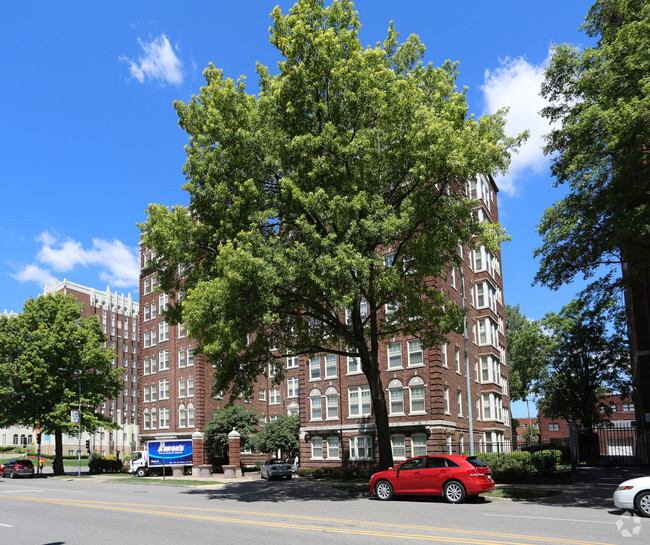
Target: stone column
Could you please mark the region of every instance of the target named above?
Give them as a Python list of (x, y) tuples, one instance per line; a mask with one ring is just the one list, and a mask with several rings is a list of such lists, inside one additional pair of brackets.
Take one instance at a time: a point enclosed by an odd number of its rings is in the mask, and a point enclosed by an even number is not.
[(192, 473), (194, 476), (198, 476), (200, 472), (199, 466), (204, 465), (205, 461), (205, 449), (203, 441), (203, 433), (198, 431), (197, 431), (192, 434), (193, 450), (193, 462)]
[[(228, 434), (229, 446), (229, 462), (228, 466), (224, 466), (224, 476), (242, 476), (241, 471), (241, 456), (240, 451), (241, 435), (234, 429)], [(230, 474), (231, 470), (233, 474)]]

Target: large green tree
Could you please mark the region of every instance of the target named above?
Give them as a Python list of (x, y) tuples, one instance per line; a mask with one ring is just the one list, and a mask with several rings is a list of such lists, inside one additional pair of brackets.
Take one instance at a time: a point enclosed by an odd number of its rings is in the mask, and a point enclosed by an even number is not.
[(598, 0), (590, 10), (581, 28), (598, 43), (582, 50), (567, 44), (555, 46), (541, 92), (551, 103), (542, 113), (554, 124), (545, 151), (553, 156), (552, 171), (558, 185), (567, 185), (567, 194), (544, 214), (539, 226), (544, 241), (537, 254), (542, 260), (537, 280), (555, 289), (579, 276), (591, 280), (588, 293), (605, 299), (615, 290), (625, 287), (631, 341), (637, 358), (633, 363), (635, 383), (635, 401), (640, 426), (644, 425), (643, 414), (650, 411), (650, 156), (650, 13), (650, 3), (646, 0)]
[(268, 453), (279, 451), (292, 458), (298, 452), (299, 444), (300, 419), (298, 415), (281, 415), (275, 419), (265, 423), (261, 427), (260, 431), (256, 434), (253, 440), (254, 447), (257, 452)]
[(369, 385), (378, 438), (380, 467), (392, 465), (387, 411), (379, 364), (380, 341), (401, 333), (420, 336), (425, 346), (436, 346), (445, 334), (460, 324), (460, 313), (432, 279), (444, 277), (458, 256), (457, 245), (479, 239), (494, 251), (502, 233), (473, 218), (464, 183), (480, 174), (506, 170), (516, 140), (504, 137), (504, 112), (476, 119), (469, 114), (465, 94), (455, 89), (456, 65), (448, 61), (441, 67), (423, 63), (424, 47), (415, 34), (401, 44), (391, 23), (385, 43), (364, 49), (358, 38), (360, 22), (351, 1), (339, 0), (326, 7), (321, 0), (301, 0), (285, 16), (278, 7), (273, 12), (269, 39), (281, 57), (276, 75), (258, 63), (259, 94), (248, 94), (243, 77), (235, 82), (211, 65), (203, 72), (207, 83), (187, 104), (175, 102), (180, 125), (190, 136), (185, 167), (189, 207), (149, 206), (147, 223), (142, 226), (146, 246), (153, 250), (162, 290), (184, 294), (167, 313), (171, 320), (183, 321), (215, 369), (215, 389), (242, 393), (275, 361), (278, 379), (282, 377), (281, 357), (325, 353), (358, 358)]
[(55, 452), (54, 471), (58, 474), (63, 473), (62, 450), (62, 433), (77, 435), (79, 424), (71, 422), (71, 409), (78, 409), (80, 389), (81, 393), (81, 431), (95, 432), (99, 427), (113, 429), (117, 426), (108, 418), (94, 410), (103, 400), (115, 397), (120, 389), (119, 370), (111, 370), (112, 352), (104, 348), (105, 336), (96, 317), (81, 319), (82, 307), (73, 297), (57, 293), (28, 299), (22, 313), (15, 317), (0, 317), (0, 374), (3, 378), (0, 387), (0, 426), (16, 424), (35, 427), (39, 426), (41, 431), (55, 436)]
[(608, 419), (612, 409), (600, 401), (602, 396), (609, 393), (629, 394), (630, 378), (630, 361), (627, 341), (623, 331), (625, 318), (611, 303), (592, 306), (580, 299), (574, 299), (558, 313), (549, 313), (544, 317), (543, 326), (553, 338), (554, 343), (548, 367), (544, 369), (535, 387), (540, 397), (539, 405), (546, 416), (573, 421), (588, 429)]
[(551, 337), (543, 331), (540, 322), (528, 319), (520, 310), (519, 305), (514, 306), (506, 305), (505, 310), (505, 317), (510, 397), (512, 401), (522, 400), (527, 401), (528, 395), (532, 392), (534, 383), (539, 379), (544, 368), (548, 365), (551, 347), (553, 342)]

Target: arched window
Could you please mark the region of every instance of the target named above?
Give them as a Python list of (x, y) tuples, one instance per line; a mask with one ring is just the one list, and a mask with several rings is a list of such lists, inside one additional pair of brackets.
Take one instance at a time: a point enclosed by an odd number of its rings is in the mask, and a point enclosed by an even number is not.
[(425, 404), (425, 391), (424, 382), (422, 378), (418, 376), (414, 376), (409, 382), (410, 404), (410, 413), (425, 413), (426, 409)]
[(13, 443), (14, 445), (18, 445), (19, 443), (19, 438), (18, 434), (14, 434), (13, 437)]
[(403, 386), (400, 380), (394, 379), (388, 384), (389, 395), (389, 399), (390, 415), (399, 415), (404, 414), (404, 409)]
[(191, 402), (188, 406), (187, 411), (187, 426), (190, 427), (195, 427), (195, 411), (194, 407), (192, 403)]
[(310, 401), (310, 420), (322, 420), (322, 411), (321, 394), (318, 389), (314, 388), (310, 393), (309, 397)]
[(151, 429), (156, 429), (157, 427), (157, 411), (155, 407), (151, 409), (150, 414), (151, 425)]
[(178, 409), (178, 426), (181, 427), (187, 427), (187, 411), (184, 405), (185, 404), (181, 404)]
[(327, 388), (325, 393), (326, 397), (326, 419), (338, 419), (339, 414), (338, 407), (338, 393), (336, 389), (332, 386)]
[(299, 415), (299, 407), (297, 403), (295, 402), (291, 402), (287, 407), (287, 414), (290, 416), (295, 416)]

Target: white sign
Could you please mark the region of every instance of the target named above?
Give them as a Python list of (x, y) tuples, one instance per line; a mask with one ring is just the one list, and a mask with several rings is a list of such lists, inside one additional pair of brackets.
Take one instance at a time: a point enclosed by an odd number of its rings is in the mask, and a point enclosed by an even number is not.
[(79, 423), (79, 410), (77, 409), (72, 409), (71, 412), (71, 422), (75, 423)]

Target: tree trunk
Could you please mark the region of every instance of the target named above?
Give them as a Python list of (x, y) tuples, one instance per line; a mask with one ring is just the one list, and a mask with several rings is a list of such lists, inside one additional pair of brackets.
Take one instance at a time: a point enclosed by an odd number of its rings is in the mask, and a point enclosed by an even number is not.
[(391, 446), (388, 413), (383, 385), (381, 381), (381, 374), (375, 361), (369, 367), (366, 376), (369, 386), (372, 403), (372, 408), (376, 425), (377, 439), (378, 440), (379, 468), (381, 470), (387, 469), (393, 465), (392, 448)]
[(62, 475), (66, 472), (64, 472), (63, 459), (62, 457), (63, 455), (62, 432), (59, 428), (55, 432), (55, 456), (53, 464), (53, 471), (55, 475)]

